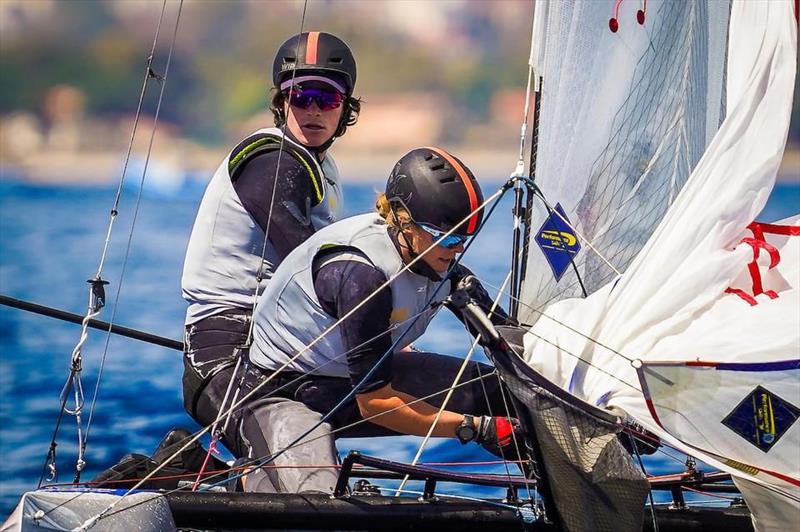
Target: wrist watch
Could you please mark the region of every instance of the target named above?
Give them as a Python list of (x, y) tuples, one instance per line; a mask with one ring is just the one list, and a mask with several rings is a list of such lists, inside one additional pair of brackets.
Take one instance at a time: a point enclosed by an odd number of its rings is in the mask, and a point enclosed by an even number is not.
[(474, 417), (471, 415), (465, 414), (461, 424), (456, 429), (456, 435), (459, 441), (463, 444), (465, 444), (475, 439), (477, 432), (474, 422)]

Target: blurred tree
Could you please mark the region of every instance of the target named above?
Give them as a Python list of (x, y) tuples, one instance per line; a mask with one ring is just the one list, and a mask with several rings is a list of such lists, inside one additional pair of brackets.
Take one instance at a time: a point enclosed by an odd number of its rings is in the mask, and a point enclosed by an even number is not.
[[(308, 3), (303, 28), (336, 32), (351, 44), (360, 65), (356, 94), (365, 97), (367, 111), (371, 94), (421, 92), (441, 94), (452, 101), (452, 116), (446, 117), (447, 142), (458, 143), (467, 127), (493, 120), (490, 102), (497, 90), (513, 87), (524, 88), (530, 32), (530, 3), (524, 0), (383, 3), (345, 0)], [(55, 85), (70, 85), (85, 92), (89, 115), (119, 115), (135, 111), (143, 73), (162, 2), (74, 0), (26, 7), (25, 2), (17, 5), (13, 30), (0, 33), (0, 113), (24, 110), (41, 113), (42, 97)], [(187, 0), (184, 7), (161, 117), (181, 127), (184, 134), (207, 143), (225, 141), (229, 127), (267, 109), (273, 53), (280, 42), (300, 29), (303, 2)], [(154, 62), (156, 71), (162, 73), (178, 3), (169, 1)], [(800, 111), (795, 106), (790, 136), (800, 143)], [(153, 113), (158, 90), (153, 84), (145, 102), (145, 112)]]

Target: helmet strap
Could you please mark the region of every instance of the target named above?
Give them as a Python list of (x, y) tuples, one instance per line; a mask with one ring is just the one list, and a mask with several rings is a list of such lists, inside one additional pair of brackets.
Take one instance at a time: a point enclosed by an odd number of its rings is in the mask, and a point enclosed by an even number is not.
[[(396, 229), (398, 245), (405, 247), (411, 260), (417, 259), (421, 255), (415, 251), (404, 230), (404, 228), (411, 222), (401, 222), (390, 202), (390, 210), (393, 217), (398, 225)], [(442, 280), (442, 276), (423, 260), (419, 260), (409, 267), (411, 271), (419, 275), (426, 277), (434, 282), (438, 282)], [(400, 243), (400, 237), (403, 241), (403, 244)]]
[(337, 138), (341, 135), (342, 127), (347, 120), (349, 116), (350, 112), (350, 107), (345, 101), (341, 115), (335, 131), (333, 135), (329, 139), (319, 146), (313, 149), (318, 153), (322, 153), (326, 152)]

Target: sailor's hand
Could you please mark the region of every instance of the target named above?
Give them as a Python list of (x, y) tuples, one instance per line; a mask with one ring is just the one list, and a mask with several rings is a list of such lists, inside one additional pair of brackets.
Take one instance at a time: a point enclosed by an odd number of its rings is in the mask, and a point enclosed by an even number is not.
[(521, 430), (519, 421), (514, 418), (482, 416), (479, 420), (475, 441), (494, 454), (501, 456), (509, 455), (507, 459), (517, 459), (511, 457), (512, 454), (516, 455), (515, 448), (516, 450), (515, 441), (521, 442), (522, 438)]

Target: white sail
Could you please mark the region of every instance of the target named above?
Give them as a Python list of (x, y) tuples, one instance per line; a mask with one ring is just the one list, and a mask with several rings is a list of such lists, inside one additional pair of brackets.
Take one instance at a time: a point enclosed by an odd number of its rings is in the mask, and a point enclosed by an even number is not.
[[(538, 151), (534, 179), (553, 208), (559, 204), (565, 215), (590, 242), (575, 240), (547, 245), (547, 217), (560, 221), (538, 201), (532, 214), (532, 236), (521, 297), (520, 317), (526, 324), (540, 318), (535, 309), (555, 300), (582, 295), (581, 281), (590, 294), (624, 271), (644, 244), (679, 191), (724, 118), (725, 86), (724, 82), (729, 10), (728, 1), (647, 2), (643, 25), (636, 20), (642, 3), (601, 0), (544, 2), (536, 3), (531, 63), (536, 76), (542, 77)], [(610, 31), (609, 18), (618, 19), (617, 33)], [(606, 258), (613, 268), (590, 249), (590, 245)]]
[[(569, 299), (550, 305), (526, 337), (526, 361), (548, 379), (594, 405), (620, 408), (670, 443), (734, 475), (747, 500), (759, 530), (784, 528), (800, 512), (800, 424), (790, 417), (768, 450), (760, 449), (724, 422), (736, 413), (736, 407), (761, 388), (780, 398), (780, 405), (800, 408), (800, 381), (797, 363), (800, 353), (800, 241), (797, 217), (784, 222), (786, 235), (762, 234), (760, 239), (747, 227), (763, 207), (773, 186), (788, 132), (797, 60), (797, 24), (791, 1), (734, 2), (731, 10), (727, 94), (727, 117), (662, 221), (623, 275), (583, 299)], [(761, 250), (754, 262), (755, 249)]]

